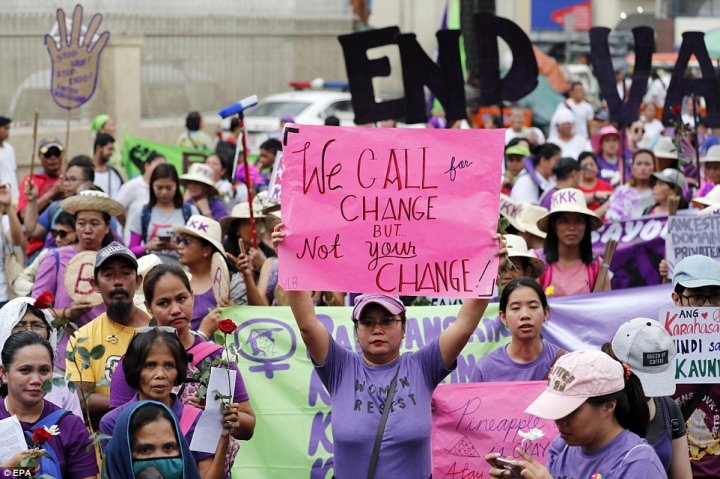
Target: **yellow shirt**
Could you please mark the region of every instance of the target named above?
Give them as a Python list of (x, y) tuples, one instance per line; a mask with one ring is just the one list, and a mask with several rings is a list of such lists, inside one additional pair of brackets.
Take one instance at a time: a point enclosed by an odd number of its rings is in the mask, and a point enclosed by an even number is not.
[[(109, 396), (109, 384), (118, 362), (126, 350), (135, 332), (135, 328), (121, 325), (112, 321), (103, 313), (78, 330), (75, 336), (68, 343), (67, 351), (70, 352), (77, 343), (78, 348), (83, 347), (89, 352), (97, 345), (105, 346), (104, 355), (99, 359), (90, 359), (90, 365), (88, 369), (82, 369), (83, 359), (76, 351), (76, 358), (75, 362), (66, 358), (66, 373), (70, 375), (70, 380), (77, 382), (91, 382), (96, 384), (97, 393)], [(74, 363), (76, 362), (82, 370), (82, 375)], [(85, 341), (76, 342), (80, 338), (89, 338)], [(102, 380), (107, 384), (97, 385)]]

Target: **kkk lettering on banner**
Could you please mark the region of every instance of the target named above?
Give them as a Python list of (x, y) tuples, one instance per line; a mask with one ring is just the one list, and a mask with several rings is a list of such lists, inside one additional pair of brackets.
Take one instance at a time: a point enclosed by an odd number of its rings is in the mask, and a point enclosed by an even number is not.
[[(483, 457), (490, 453), (499, 453), (504, 457), (522, 459), (514, 450), (520, 448), (544, 465), (548, 459), (549, 447), (558, 433), (555, 421), (546, 420), (524, 413), (524, 409), (546, 388), (546, 381), (497, 382), (462, 384), (440, 384), (433, 394), (432, 439), (432, 453), (433, 477), (488, 477), (490, 467)], [(534, 442), (523, 440), (519, 432), (537, 428), (545, 434)]]
[(659, 321), (673, 338), (677, 353), (674, 364), (676, 383), (683, 384), (720, 383), (720, 308), (712, 307), (695, 308), (691, 307), (676, 307), (672, 308), (661, 308), (659, 314)]
[(671, 268), (686, 257), (694, 255), (701, 255), (720, 260), (720, 216), (675, 216), (669, 218), (669, 232), (666, 239), (666, 258)]
[(362, 129), (292, 125), (285, 129), (282, 213), (288, 237), (280, 246), (279, 284), (286, 290), (358, 291), (391, 294), (452, 297), (490, 297), (494, 292), (498, 244), (492, 239), (496, 230), (504, 130)]

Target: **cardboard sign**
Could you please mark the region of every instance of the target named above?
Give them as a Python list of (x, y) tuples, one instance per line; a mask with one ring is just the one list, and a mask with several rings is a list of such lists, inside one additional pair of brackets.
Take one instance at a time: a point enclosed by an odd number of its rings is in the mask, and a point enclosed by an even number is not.
[(57, 9), (57, 22), (59, 34), (59, 43), (50, 34), (45, 35), (45, 45), (50, 56), (52, 65), (51, 95), (58, 106), (64, 109), (71, 110), (79, 107), (89, 101), (96, 90), (100, 55), (109, 41), (110, 34), (107, 30), (94, 39), (102, 20), (102, 15), (96, 13), (92, 18), (87, 28), (83, 30), (83, 7), (78, 4), (74, 9), (70, 36), (67, 32), (65, 12), (61, 9)]
[(102, 303), (102, 298), (92, 285), (91, 280), (93, 280), (96, 255), (96, 251), (83, 251), (74, 256), (68, 263), (65, 272), (64, 285), (68, 294), (73, 301), (82, 302), (87, 302), (94, 306)]
[(504, 130), (363, 129), (294, 125), (285, 131), (297, 131), (286, 136), (284, 151), (283, 199), (282, 214), (288, 236), (280, 246), (279, 281), (284, 290), (357, 291), (390, 294), (455, 297), (488, 297), (493, 294), (497, 268), (497, 243), (492, 239), (496, 229)]
[(677, 353), (675, 360), (675, 376), (677, 384), (699, 383), (720, 383), (720, 308), (712, 307), (695, 308), (691, 307), (683, 308), (676, 307), (672, 308), (660, 308), (659, 321), (673, 338)]
[(216, 301), (220, 306), (221, 302), (229, 300), (230, 280), (230, 275), (226, 260), (221, 253), (215, 252), (212, 256), (211, 271), (213, 282), (212, 286), (213, 292)]
[[(458, 384), (440, 384), (433, 394), (432, 449), (433, 477), (489, 477), (489, 465), (484, 458), (488, 453), (499, 452), (501, 456), (521, 459), (514, 449), (520, 448), (533, 456), (534, 460), (544, 464), (548, 461), (549, 446), (558, 433), (554, 421), (541, 419), (523, 412), (546, 387), (546, 382), (542, 381), (526, 382), (505, 382)], [(544, 437), (531, 442), (522, 440), (517, 432), (537, 428), (544, 432)]]
[(280, 203), (281, 201), (282, 178), (284, 169), (284, 165), (282, 157), (282, 152), (278, 150), (276, 157), (268, 188), (268, 200), (273, 202)]
[(668, 233), (666, 239), (666, 258), (671, 268), (686, 257), (694, 255), (701, 255), (720, 260), (720, 216), (675, 216), (668, 219)]

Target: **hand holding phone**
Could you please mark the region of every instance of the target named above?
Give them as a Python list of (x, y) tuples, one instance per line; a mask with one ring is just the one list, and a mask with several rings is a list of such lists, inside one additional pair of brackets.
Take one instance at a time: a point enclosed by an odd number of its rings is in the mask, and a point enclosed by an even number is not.
[(511, 472), (511, 477), (518, 478), (522, 479), (522, 475), (521, 475), (523, 468), (517, 465), (514, 465), (512, 461), (505, 458), (499, 457), (495, 459), (495, 460), (499, 467), (500, 467)]
[(246, 252), (242, 238), (239, 238), (238, 240), (239, 248), (241, 255), (246, 256)]

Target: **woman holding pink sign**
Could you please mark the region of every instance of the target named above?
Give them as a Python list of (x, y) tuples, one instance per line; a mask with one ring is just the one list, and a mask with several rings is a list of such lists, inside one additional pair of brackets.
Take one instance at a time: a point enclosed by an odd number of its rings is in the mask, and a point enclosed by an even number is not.
[(582, 191), (574, 188), (563, 188), (552, 194), (551, 211), (537, 221), (538, 228), (547, 234), (545, 241), (546, 270), (539, 280), (548, 295), (565, 296), (585, 294), (595, 291), (607, 291), (611, 289), (609, 274), (604, 282), (596, 288), (601, 269), (607, 267), (600, 258), (593, 258), (591, 231), (602, 227), (602, 222), (598, 216), (588, 208)]
[(644, 439), (648, 426), (649, 412), (640, 381), (627, 364), (622, 364), (601, 351), (579, 351), (561, 356), (550, 372), (546, 390), (524, 411), (528, 414), (555, 421), (560, 434), (551, 444), (547, 467), (541, 464), (519, 447), (515, 451), (522, 460), (506, 460), (497, 453), (487, 454), (486, 459), (491, 466), (490, 475), (497, 478), (520, 477), (526, 479), (578, 478), (601, 479), (662, 479), (668, 477), (655, 451)]
[[(456, 359), (474, 331), (488, 304), (486, 299), (465, 299), (454, 323), (417, 352), (401, 354), (407, 319), (405, 307), (398, 297), (378, 294), (363, 294), (356, 298), (351, 317), (360, 354), (356, 354), (336, 342), (318, 318), (310, 291), (287, 291), (287, 296), (304, 342), (321, 380), (330, 394), (332, 405), (332, 430), (334, 441), (334, 474), (338, 479), (403, 477), (428, 478), (431, 474), (430, 434), (431, 430), (431, 397), (435, 388), (456, 366)], [(286, 237), (281, 223), (273, 230), (272, 241), (276, 248)], [(504, 248), (497, 254), (505, 254)]]

